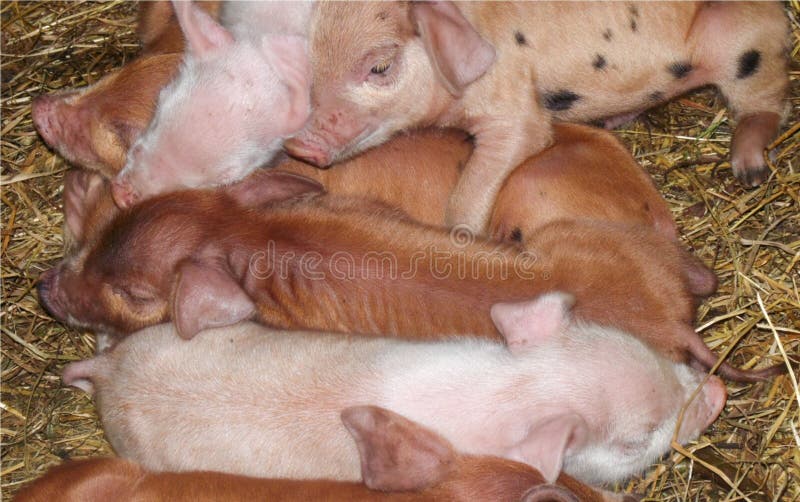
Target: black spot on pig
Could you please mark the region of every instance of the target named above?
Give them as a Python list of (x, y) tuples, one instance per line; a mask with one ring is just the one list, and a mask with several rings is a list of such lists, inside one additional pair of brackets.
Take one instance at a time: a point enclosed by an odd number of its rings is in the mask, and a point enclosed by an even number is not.
[(689, 62), (685, 61), (677, 61), (669, 65), (667, 69), (676, 79), (682, 79), (686, 77), (693, 70), (693, 66)]
[(648, 97), (650, 101), (655, 103), (664, 101), (665, 97), (665, 96), (664, 92), (660, 91), (656, 91), (651, 93)]
[(543, 104), (548, 110), (555, 111), (564, 111), (570, 109), (576, 101), (580, 99), (580, 96), (573, 92), (568, 90), (560, 90), (555, 92), (548, 92), (543, 95)]
[(527, 45), (526, 36), (525, 38), (524, 34), (519, 31), (515, 31), (514, 35), (516, 43), (521, 46), (523, 46)]
[(759, 51), (755, 50), (750, 50), (743, 53), (738, 60), (738, 69), (736, 78), (741, 79), (746, 78), (754, 74), (759, 68), (761, 60), (761, 55)]
[(389, 16), (387, 11), (380, 11), (376, 16), (377, 19), (382, 21), (387, 19)]
[(630, 28), (632, 32), (637, 32), (638, 27), (637, 22), (638, 21), (634, 18), (631, 18), (630, 21)]
[(635, 5), (629, 4), (628, 6), (628, 10), (631, 15), (631, 16), (636, 17), (640, 16), (639, 15), (638, 7)]
[(519, 227), (515, 227), (510, 234), (510, 239), (515, 242), (522, 242), (522, 232), (520, 228)]
[(611, 41), (613, 37), (613, 34), (611, 29), (606, 29), (603, 33), (602, 35), (605, 40), (607, 41)]
[(592, 65), (596, 70), (600, 70), (604, 69), (607, 65), (607, 61), (606, 61), (605, 57), (600, 54), (596, 54), (596, 55), (593, 61)]

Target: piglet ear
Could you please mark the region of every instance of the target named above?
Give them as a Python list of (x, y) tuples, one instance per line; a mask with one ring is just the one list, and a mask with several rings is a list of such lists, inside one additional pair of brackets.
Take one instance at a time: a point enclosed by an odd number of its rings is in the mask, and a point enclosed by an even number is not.
[(366, 485), (371, 489), (387, 491), (420, 490), (440, 482), (452, 470), (456, 455), (451, 445), (437, 434), (397, 414), (376, 406), (358, 406), (345, 409), (341, 414), (342, 421), (356, 442), (361, 457), (362, 477)]
[(178, 276), (172, 299), (173, 318), (178, 334), (188, 340), (204, 329), (226, 326), (250, 318), (256, 311), (255, 306), (249, 297), (229, 274), (212, 264), (200, 264), (193, 261), (185, 261), (178, 268)]
[(588, 428), (583, 418), (576, 414), (570, 412), (561, 414), (535, 424), (530, 428), (527, 436), (518, 444), (514, 446), (511, 456), (537, 468), (548, 483), (554, 483), (561, 472), (566, 452), (571, 448), (576, 448), (585, 443), (588, 432)]
[(499, 303), (492, 306), (490, 314), (495, 325), (505, 339), (510, 351), (516, 353), (523, 351), (529, 346), (539, 345), (556, 336), (563, 330), (568, 322), (569, 310), (574, 303), (574, 299), (570, 294), (559, 292), (552, 292), (540, 296), (533, 300), (513, 303)]
[(95, 367), (97, 363), (95, 358), (71, 363), (65, 366), (62, 375), (62, 379), (65, 384), (71, 386), (78, 388), (91, 395), (94, 393), (94, 386), (92, 379), (97, 372)]
[(447, 1), (424, 2), (416, 1), (411, 3), (411, 18), (419, 33), (431, 61), (440, 79), (451, 94), (457, 97), (463, 93), (464, 88), (479, 78), (491, 67), (495, 59), (495, 48), (484, 40), (453, 2)]
[(202, 58), (234, 42), (232, 35), (209, 15), (190, 0), (173, 0), (172, 2), (182, 31), (186, 40), (188, 50), (197, 57)]
[(224, 188), (225, 192), (236, 200), (240, 205), (250, 208), (258, 208), (268, 204), (307, 194), (324, 193), (324, 187), (319, 183), (309, 178), (291, 173), (269, 169), (256, 171), (242, 181)]
[(305, 123), (310, 115), (310, 85), (311, 69), (308, 54), (308, 46), (307, 41), (304, 37), (293, 35), (265, 35), (262, 39), (262, 51), (269, 64), (276, 72), (278, 77), (289, 89), (288, 111), (285, 117), (280, 117), (284, 135), (289, 135), (299, 130)]

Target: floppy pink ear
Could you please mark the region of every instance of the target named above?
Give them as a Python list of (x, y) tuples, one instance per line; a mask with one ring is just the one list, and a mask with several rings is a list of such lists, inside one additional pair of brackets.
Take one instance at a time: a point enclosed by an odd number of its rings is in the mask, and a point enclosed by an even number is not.
[(65, 366), (62, 373), (62, 381), (67, 385), (78, 388), (91, 395), (94, 393), (94, 385), (92, 380), (97, 372), (95, 366), (97, 362), (96, 358), (92, 358), (85, 360), (71, 363)]
[(568, 449), (582, 445), (585, 441), (588, 433), (586, 422), (577, 414), (571, 412), (559, 415), (534, 425), (530, 428), (527, 436), (518, 444), (513, 447), (512, 456), (538, 469), (548, 483), (554, 483), (561, 472), (565, 455)]
[(265, 205), (299, 196), (305, 194), (324, 192), (324, 186), (314, 180), (300, 175), (269, 169), (256, 171), (240, 182), (223, 188), (225, 192), (236, 200), (240, 205), (250, 208), (257, 208)]
[(411, 5), (411, 18), (419, 33), (431, 61), (440, 79), (451, 94), (457, 97), (463, 93), (464, 88), (479, 78), (491, 67), (495, 59), (495, 48), (484, 40), (471, 24), (464, 17), (456, 5), (450, 1), (437, 1), (431, 2), (413, 1)]
[(189, 52), (200, 58), (206, 57), (217, 50), (233, 43), (234, 39), (229, 32), (204, 11), (195, 5), (193, 1), (187, 0), (172, 0), (175, 12), (186, 41)]
[(288, 113), (280, 118), (283, 135), (289, 135), (298, 131), (305, 123), (310, 115), (310, 83), (311, 71), (306, 38), (300, 36), (292, 35), (265, 35), (262, 40), (262, 50), (267, 60), (274, 69), (281, 81), (285, 83), (289, 91)]
[(515, 354), (524, 351), (527, 347), (541, 344), (562, 332), (568, 321), (569, 310), (574, 302), (574, 298), (568, 294), (560, 292), (554, 292), (541, 295), (533, 300), (511, 303), (498, 303), (491, 307), (490, 314), (495, 325), (503, 336), (510, 351)]
[(388, 410), (373, 406), (358, 406), (345, 409), (341, 414), (342, 421), (356, 442), (361, 457), (362, 477), (365, 484), (371, 489), (388, 491), (419, 490), (440, 482), (452, 469), (456, 454), (449, 443), (437, 434), (407, 419)]
[(178, 333), (182, 338), (189, 339), (202, 330), (230, 325), (249, 318), (255, 314), (256, 309), (251, 299), (229, 274), (212, 264), (200, 264), (193, 261), (186, 261), (178, 267), (178, 276), (172, 298), (172, 309), (173, 319)]

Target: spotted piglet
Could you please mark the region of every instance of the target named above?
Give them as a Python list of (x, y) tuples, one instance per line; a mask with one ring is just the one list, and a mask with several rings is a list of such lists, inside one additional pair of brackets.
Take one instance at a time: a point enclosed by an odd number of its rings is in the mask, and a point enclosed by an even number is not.
[(768, 173), (761, 153), (780, 126), (788, 83), (785, 52), (787, 21), (779, 3), (705, 2), (323, 2), (312, 14), (310, 38), (312, 116), (304, 130), (285, 144), (292, 154), (323, 167), (385, 141), (396, 131), (431, 124), (457, 126), (475, 134), (476, 147), (449, 201), (447, 222), (484, 227), (503, 180), (514, 167), (552, 142), (552, 120), (587, 121), (639, 112), (699, 86), (716, 84), (728, 101), (738, 122), (732, 144), (733, 173), (747, 186), (760, 184)]

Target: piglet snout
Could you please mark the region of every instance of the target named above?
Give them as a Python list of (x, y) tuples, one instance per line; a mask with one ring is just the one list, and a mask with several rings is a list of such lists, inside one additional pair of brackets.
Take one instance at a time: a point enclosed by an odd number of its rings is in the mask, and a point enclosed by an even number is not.
[(327, 167), (331, 164), (332, 160), (331, 154), (313, 143), (304, 141), (296, 137), (288, 139), (284, 143), (284, 147), (289, 154), (294, 157), (312, 164), (318, 167)]
[(50, 95), (43, 95), (34, 99), (32, 105), (32, 117), (34, 125), (36, 129), (47, 145), (55, 148), (59, 140), (61, 133), (60, 123), (57, 119), (58, 108), (63, 98)]
[(127, 178), (120, 176), (113, 181), (111, 189), (113, 198), (117, 206), (122, 209), (126, 209), (134, 205), (138, 201), (140, 197), (137, 191), (132, 184)]
[(58, 281), (59, 275), (57, 266), (41, 274), (38, 281), (37, 290), (41, 304), (49, 314), (58, 319), (64, 319), (64, 314), (57, 300)]
[(715, 375), (708, 376), (708, 378), (701, 391), (692, 402), (684, 415), (680, 430), (679, 439), (682, 443), (696, 438), (698, 434), (707, 428), (715, 421), (722, 411), (727, 399), (727, 390), (723, 381)]

